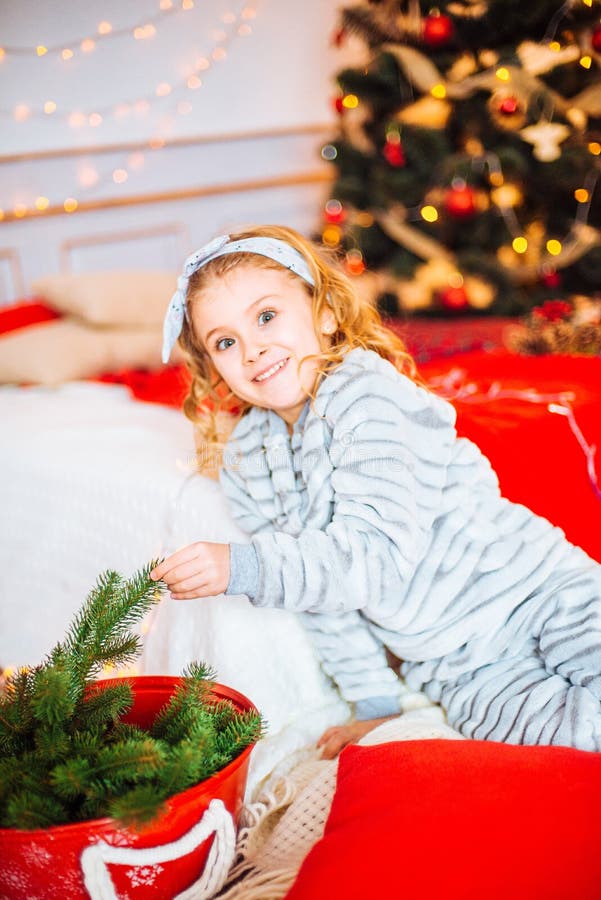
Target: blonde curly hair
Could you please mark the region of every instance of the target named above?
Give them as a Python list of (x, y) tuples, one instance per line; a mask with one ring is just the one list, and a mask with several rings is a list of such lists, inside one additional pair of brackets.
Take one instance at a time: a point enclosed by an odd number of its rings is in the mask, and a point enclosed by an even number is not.
[[(397, 369), (414, 380), (418, 380), (414, 361), (400, 338), (384, 325), (378, 312), (370, 302), (358, 295), (351, 282), (327, 252), (289, 227), (258, 225), (230, 235), (231, 241), (260, 237), (282, 240), (299, 252), (306, 262), (314, 282), (313, 287), (290, 271), (290, 277), (300, 281), (311, 298), (313, 319), (318, 334), (318, 325), (326, 311), (334, 315), (336, 325), (333, 333), (327, 337), (327, 345), (319, 356), (318, 380), (343, 361), (345, 353), (354, 348), (371, 350), (393, 363)], [(251, 406), (233, 394), (214, 368), (209, 355), (195, 331), (190, 317), (186, 315), (179, 340), (192, 380), (182, 408), (195, 427), (198, 467), (204, 473), (215, 474), (220, 465), (223, 448), (233, 427)], [(190, 276), (186, 298), (188, 308), (199, 300), (210, 281), (219, 278), (241, 264), (267, 269), (282, 269), (281, 265), (272, 259), (253, 253), (240, 252), (216, 257)]]

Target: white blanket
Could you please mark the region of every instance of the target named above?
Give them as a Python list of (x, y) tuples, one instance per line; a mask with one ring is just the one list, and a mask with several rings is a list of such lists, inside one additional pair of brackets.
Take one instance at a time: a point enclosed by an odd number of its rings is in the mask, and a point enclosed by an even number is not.
[[(159, 405), (135, 402), (123, 386), (75, 382), (56, 388), (0, 387), (0, 523), (0, 666), (36, 664), (62, 635), (101, 571), (111, 567), (127, 576), (151, 560), (194, 540), (239, 541), (245, 538), (228, 515), (219, 485), (195, 473), (192, 432), (182, 413)], [(252, 608), (245, 598), (220, 597), (186, 602), (161, 601), (150, 621), (139, 671), (145, 674), (178, 674), (191, 659), (204, 660), (216, 669), (219, 681), (241, 691), (253, 701), (268, 722), (268, 735), (253, 752), (248, 792), (278, 764), (295, 762), (295, 752), (315, 739), (328, 725), (344, 721), (350, 712), (320, 668), (304, 631), (292, 613)]]

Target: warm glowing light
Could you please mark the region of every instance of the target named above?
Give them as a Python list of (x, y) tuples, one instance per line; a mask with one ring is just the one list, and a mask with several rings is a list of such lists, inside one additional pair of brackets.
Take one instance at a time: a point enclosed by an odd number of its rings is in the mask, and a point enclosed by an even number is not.
[(162, 149), (165, 145), (165, 140), (162, 138), (156, 137), (150, 139), (148, 143), (149, 147), (154, 150)]
[(592, 59), (590, 55), (585, 55), (580, 58), (579, 62), (582, 67), (589, 70), (592, 64)]
[(583, 0), (584, 5), (590, 7), (592, 7), (593, 0)]
[(53, 101), (49, 100), (44, 103), (43, 109), (46, 114), (51, 114), (55, 112), (57, 108), (57, 104)]
[(212, 40), (217, 43), (224, 41), (227, 37), (226, 32), (220, 29), (216, 29), (211, 31), (210, 35)]
[(241, 13), (241, 17), (244, 19), (252, 19), (256, 18), (257, 12), (255, 8), (250, 6), (244, 8)]
[(81, 112), (74, 112), (69, 115), (68, 120), (68, 124), (72, 127), (77, 128), (81, 127), (85, 124), (87, 120), (85, 115)]
[(251, 34), (252, 33), (252, 29), (250, 25), (246, 24), (242, 24), (238, 29), (237, 31), (238, 35), (243, 36), (247, 36)]
[(121, 184), (128, 180), (128, 173), (125, 169), (119, 168), (113, 171), (112, 175), (113, 181), (117, 184)]
[(359, 100), (357, 96), (353, 94), (346, 94), (342, 100), (342, 104), (344, 108), (351, 109), (356, 108), (359, 104)]
[(171, 9), (173, 6), (172, 0), (160, 0), (160, 9), (164, 11)]
[(437, 99), (443, 99), (447, 96), (447, 91), (445, 85), (441, 83), (438, 83), (433, 86), (430, 91), (431, 96)]
[(233, 12), (229, 11), (222, 15), (222, 21), (226, 24), (233, 24), (236, 20), (236, 16)]
[(513, 250), (517, 253), (521, 254), (525, 253), (528, 248), (528, 242), (526, 238), (522, 236), (515, 238), (512, 243)]
[(77, 176), (77, 180), (82, 187), (89, 188), (95, 185), (99, 180), (99, 173), (92, 165), (84, 164), (78, 171)]
[(193, 0), (182, 0), (182, 9), (185, 10), (189, 10), (193, 8), (194, 8), (194, 4)]
[(23, 218), (27, 213), (27, 205), (19, 203), (14, 206), (13, 213), (16, 218)]
[(98, 33), (101, 35), (106, 35), (112, 33), (112, 26), (110, 22), (106, 21), (101, 21), (98, 26)]
[(601, 154), (601, 143), (597, 142), (590, 142), (588, 145), (588, 150), (592, 155), (596, 156)]
[(97, 127), (103, 122), (103, 117), (98, 113), (91, 113), (88, 119), (88, 124), (92, 127)]
[(504, 177), (501, 171), (491, 171), (489, 177), (490, 184), (494, 187), (501, 187), (504, 183)]
[(322, 239), (325, 244), (329, 246), (335, 246), (340, 243), (341, 231), (340, 227), (334, 224), (328, 224), (323, 230), (322, 235)]
[(188, 88), (192, 90), (199, 89), (202, 85), (202, 81), (198, 76), (194, 75), (188, 78), (186, 83)]
[(339, 200), (335, 199), (331, 199), (326, 202), (325, 206), (325, 210), (327, 214), (331, 216), (335, 216), (339, 215), (342, 211), (342, 204)]
[(495, 74), (498, 79), (505, 82), (509, 81), (511, 76), (509, 70), (505, 67), (502, 66), (497, 69)]
[(16, 121), (25, 121), (29, 117), (31, 113), (31, 109), (25, 104), (18, 104), (14, 110), (14, 117)]
[(131, 112), (131, 108), (128, 104), (122, 103), (116, 106), (113, 114), (116, 119), (122, 119), (126, 117)]
[(35, 206), (37, 210), (42, 211), (46, 210), (49, 205), (49, 198), (42, 196), (38, 196), (35, 201)]
[(588, 202), (590, 196), (589, 191), (584, 188), (579, 188), (574, 191), (574, 196), (577, 202), (584, 203)]
[(365, 265), (361, 251), (357, 249), (352, 249), (346, 255), (346, 263), (347, 271), (352, 275), (361, 275), (365, 269)]
[(515, 207), (521, 203), (523, 199), (522, 191), (514, 184), (509, 183), (500, 186), (492, 190), (490, 195), (493, 202), (498, 206), (503, 209)]
[(213, 60), (217, 62), (222, 60), (226, 58), (227, 54), (224, 48), (218, 46), (211, 54)]
[(80, 49), (85, 53), (89, 53), (93, 51), (96, 45), (94, 39), (88, 38), (82, 41), (80, 45)]
[(187, 115), (192, 112), (193, 106), (189, 101), (180, 101), (177, 105), (177, 110), (178, 114), (183, 115)]
[(166, 82), (162, 82), (157, 85), (155, 92), (158, 97), (168, 96), (171, 93), (172, 89), (171, 85)]
[(423, 219), (428, 222), (432, 223), (437, 221), (439, 217), (438, 212), (434, 206), (426, 205), (421, 208), (420, 213)]
[(36, 52), (38, 56), (39, 57), (44, 56), (48, 51), (47, 47), (43, 45), (38, 45), (36, 48)]
[(129, 155), (127, 159), (127, 164), (128, 168), (135, 171), (139, 170), (143, 168), (145, 163), (145, 157), (143, 153), (138, 151)]
[(147, 24), (143, 26), (138, 26), (133, 30), (133, 35), (136, 40), (143, 40), (151, 38), (156, 35), (156, 27), (152, 24)]
[[(2, 221), (5, 217), (5, 213), (3, 209), (0, 209), (0, 221)], [(4, 670), (6, 673), (6, 666)]]
[(6, 55), (6, 52), (4, 48), (0, 47), (0, 62), (3, 61)]
[(78, 207), (78, 201), (74, 198), (69, 198), (65, 199), (63, 206), (66, 212), (71, 213), (75, 211)]
[(560, 254), (562, 250), (562, 245), (559, 240), (552, 239), (546, 242), (546, 246), (547, 252), (551, 255), (556, 256)]
[(559, 42), (555, 41), (551, 41), (549, 44), (549, 49), (550, 49), (555, 52), (559, 52), (561, 50), (561, 46)]
[(62, 50), (61, 55), (62, 59), (66, 61), (72, 59), (74, 55), (73, 51), (68, 48), (66, 48)]
[(338, 154), (337, 148), (331, 144), (327, 144), (322, 147), (321, 154), (322, 158), (329, 161), (335, 160)]
[(195, 71), (203, 71), (209, 69), (211, 64), (209, 60), (205, 57), (200, 57), (195, 63)]

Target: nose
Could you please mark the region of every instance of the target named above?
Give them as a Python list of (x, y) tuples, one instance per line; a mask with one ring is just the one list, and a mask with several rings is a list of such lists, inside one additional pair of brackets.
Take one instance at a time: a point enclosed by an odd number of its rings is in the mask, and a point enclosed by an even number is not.
[(252, 364), (266, 352), (267, 347), (256, 342), (250, 341), (244, 344), (244, 360), (246, 364)]

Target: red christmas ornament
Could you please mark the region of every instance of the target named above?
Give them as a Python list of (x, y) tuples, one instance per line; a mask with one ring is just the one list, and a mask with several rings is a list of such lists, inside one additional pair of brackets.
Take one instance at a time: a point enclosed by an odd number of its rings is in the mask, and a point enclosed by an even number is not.
[(449, 214), (456, 218), (461, 219), (470, 218), (476, 211), (475, 194), (471, 187), (465, 185), (451, 187), (447, 192), (445, 199), (445, 208)]
[(557, 300), (547, 300), (540, 306), (534, 307), (532, 311), (534, 316), (545, 319), (551, 322), (561, 321), (573, 313), (571, 304), (565, 301)]
[(592, 47), (596, 52), (601, 53), (601, 25), (597, 25), (593, 30), (591, 36), (591, 43)]
[(557, 289), (561, 284), (561, 277), (559, 273), (553, 269), (542, 274), (541, 279), (542, 283), (547, 287), (551, 289)]
[(512, 96), (508, 96), (503, 99), (498, 105), (498, 109), (500, 113), (506, 116), (512, 116), (518, 111), (519, 107), (519, 103), (517, 99)]
[(423, 25), (423, 39), (426, 44), (433, 48), (441, 47), (449, 43), (454, 33), (454, 27), (452, 19), (445, 15), (431, 13), (425, 19)]
[(384, 157), (391, 166), (396, 167), (401, 167), (405, 165), (406, 160), (403, 148), (400, 140), (387, 140), (382, 151)]
[(343, 95), (339, 95), (334, 98), (333, 103), (334, 108), (336, 112), (340, 115), (344, 114), (345, 108), (343, 102)]
[(450, 286), (439, 293), (439, 299), (442, 306), (450, 311), (459, 311), (469, 306), (469, 302), (465, 288), (462, 286)]

